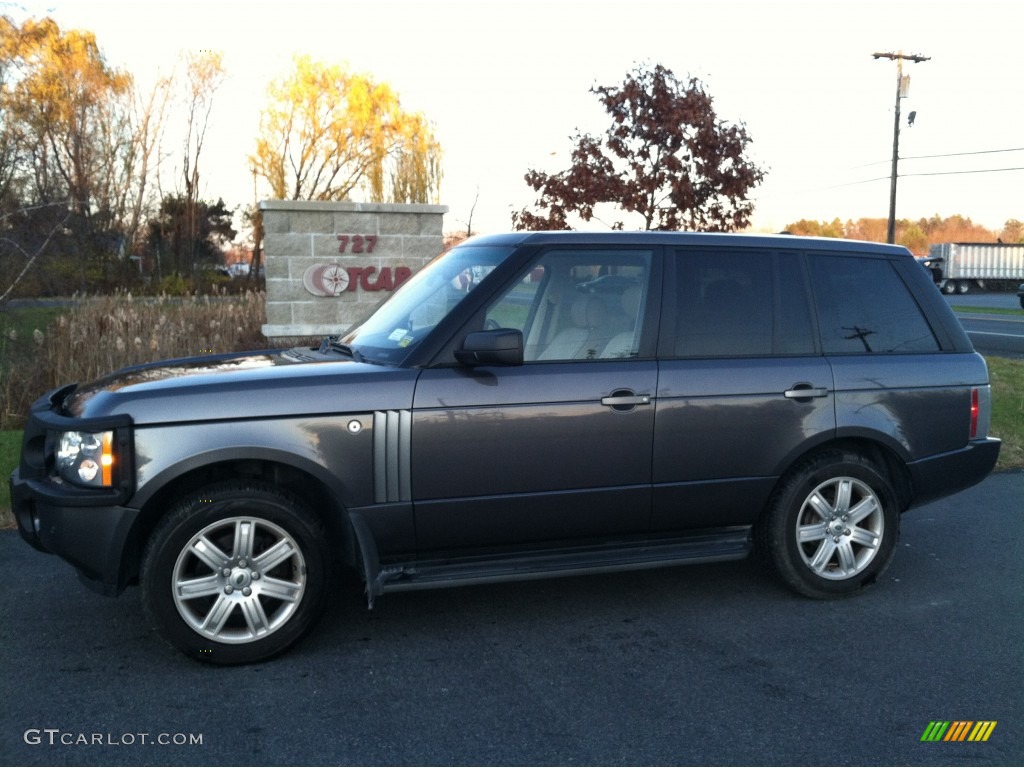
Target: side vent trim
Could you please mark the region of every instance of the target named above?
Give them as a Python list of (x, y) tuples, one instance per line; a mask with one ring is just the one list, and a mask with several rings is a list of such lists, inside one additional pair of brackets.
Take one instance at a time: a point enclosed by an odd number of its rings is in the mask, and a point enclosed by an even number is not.
[(373, 431), (374, 483), (375, 503), (385, 503), (411, 501), (411, 438), (412, 414), (408, 409), (399, 411), (374, 411)]

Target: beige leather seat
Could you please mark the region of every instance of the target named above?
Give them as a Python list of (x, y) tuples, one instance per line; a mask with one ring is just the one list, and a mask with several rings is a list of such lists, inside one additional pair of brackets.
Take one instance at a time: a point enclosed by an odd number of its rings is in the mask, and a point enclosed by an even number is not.
[(599, 297), (587, 294), (574, 297), (570, 313), (572, 325), (560, 331), (539, 356), (538, 360), (571, 360), (597, 357), (598, 353), (607, 343), (609, 336), (606, 326), (608, 313), (606, 305)]

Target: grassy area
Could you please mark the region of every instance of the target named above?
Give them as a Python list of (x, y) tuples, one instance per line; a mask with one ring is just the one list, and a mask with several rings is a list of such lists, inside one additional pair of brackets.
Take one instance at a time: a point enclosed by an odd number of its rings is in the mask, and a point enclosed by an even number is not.
[(16, 310), (0, 309), (0, 367), (5, 368), (13, 355), (9, 354), (13, 349), (23, 347), (27, 349), (34, 343), (33, 335), (36, 330), (45, 331), (51, 322), (67, 309), (55, 306), (45, 306), (41, 307), (20, 307)]
[(19, 459), (22, 435), (21, 431), (0, 431), (0, 529), (11, 527), (15, 524), (10, 506), (10, 498), (8, 480), (10, 474), (17, 466)]
[(45, 330), (52, 321), (62, 313), (67, 311), (66, 307), (54, 306), (42, 306), (38, 307), (20, 307), (14, 310), (6, 309), (0, 311), (0, 330), (6, 338), (9, 334), (13, 329), (19, 338), (31, 338), (32, 334), (35, 329)]
[(2, 397), (7, 385), (7, 380), (16, 368), (15, 361), (32, 360), (34, 354), (38, 354), (36, 339), (37, 332), (44, 331), (65, 310), (55, 306), (43, 307), (20, 307), (16, 309), (0, 308), (0, 407), (6, 406), (6, 398)]
[[(1024, 468), (1024, 361), (990, 357), (988, 363), (993, 392), (993, 409), (991, 434), (1004, 440), (996, 470)], [(17, 465), (21, 442), (21, 431), (1, 431), (0, 436), (0, 516), (0, 528), (10, 527), (14, 524), (10, 509), (10, 503), (7, 479)]]
[(1024, 309), (997, 308), (995, 307), (979, 307), (955, 305), (951, 307), (954, 312), (965, 314), (989, 314), (1006, 315), (1024, 318)]
[(992, 435), (1003, 440), (997, 469), (1024, 468), (1024, 361), (1020, 360), (995, 357), (987, 358), (993, 393)]

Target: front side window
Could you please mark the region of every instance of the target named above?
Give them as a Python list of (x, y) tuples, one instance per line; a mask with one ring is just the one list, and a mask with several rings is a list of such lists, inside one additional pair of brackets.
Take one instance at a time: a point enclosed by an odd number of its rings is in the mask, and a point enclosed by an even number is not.
[(514, 285), (487, 308), (486, 326), (518, 329), (524, 334), (524, 362), (626, 359), (639, 355), (642, 322), (650, 280), (652, 252), (648, 250), (558, 250), (544, 254), (519, 276)]
[(822, 347), (825, 354), (863, 354), (933, 352), (939, 350), (939, 346), (917, 303), (896, 271), (887, 260), (836, 256), (815, 256), (810, 258), (812, 281), (817, 301)]
[(513, 248), (490, 246), (462, 246), (449, 251), (428, 264), (411, 278), (367, 319), (350, 330), (340, 340), (366, 359), (383, 362), (396, 362), (404, 357), (488, 275), (512, 253)]

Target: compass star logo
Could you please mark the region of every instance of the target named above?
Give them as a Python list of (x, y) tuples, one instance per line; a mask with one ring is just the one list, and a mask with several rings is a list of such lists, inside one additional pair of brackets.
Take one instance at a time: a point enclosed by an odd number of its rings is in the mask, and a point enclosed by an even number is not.
[(338, 295), (347, 289), (349, 284), (349, 274), (345, 269), (335, 264), (327, 266), (320, 275), (320, 282), (324, 289), (331, 295)]
[(306, 269), (303, 276), (303, 285), (308, 292), (316, 296), (339, 296), (349, 288), (350, 278), (348, 270), (338, 264), (314, 264)]

